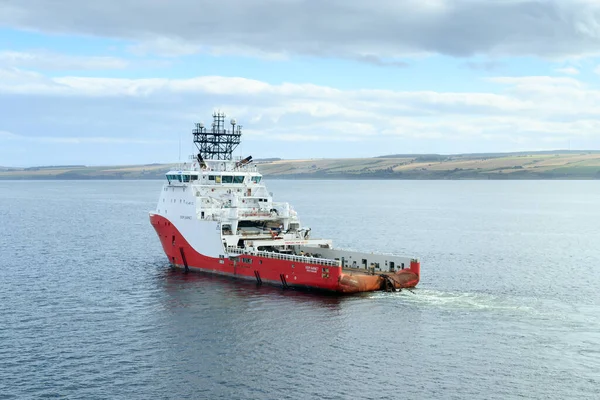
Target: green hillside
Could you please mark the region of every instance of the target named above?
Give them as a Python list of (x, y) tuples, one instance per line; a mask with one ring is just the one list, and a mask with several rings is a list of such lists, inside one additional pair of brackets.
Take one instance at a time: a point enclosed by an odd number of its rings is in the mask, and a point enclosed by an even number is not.
[[(269, 178), (322, 179), (600, 179), (600, 151), (565, 151), (563, 152), (543, 152), (498, 154), (422, 155), (394, 155), (369, 158), (314, 159), (292, 160), (273, 159), (258, 161), (259, 171)], [(163, 179), (165, 172), (175, 167), (175, 164), (150, 164), (146, 165), (100, 166), (49, 166), (26, 168), (0, 168), (0, 179)]]

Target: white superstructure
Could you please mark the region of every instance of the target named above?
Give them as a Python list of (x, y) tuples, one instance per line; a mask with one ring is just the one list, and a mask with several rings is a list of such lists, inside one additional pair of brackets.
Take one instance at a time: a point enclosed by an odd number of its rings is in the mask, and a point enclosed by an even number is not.
[(182, 219), (196, 219), (202, 221), (217, 223), (224, 247), (253, 248), (257, 250), (276, 248), (280, 249), (289, 246), (308, 246), (331, 247), (331, 240), (310, 239), (310, 228), (303, 227), (297, 213), (288, 202), (274, 202), (272, 193), (268, 191), (256, 166), (239, 160), (205, 160), (202, 167), (198, 161), (182, 165), (181, 169), (169, 171), (157, 209), (157, 214), (168, 213), (172, 207), (172, 213), (181, 208), (184, 212), (174, 217)]

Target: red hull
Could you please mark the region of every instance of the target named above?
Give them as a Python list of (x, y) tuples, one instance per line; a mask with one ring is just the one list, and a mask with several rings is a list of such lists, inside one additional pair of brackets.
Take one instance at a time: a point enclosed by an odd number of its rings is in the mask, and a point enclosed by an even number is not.
[(218, 274), (254, 280), (261, 282), (292, 287), (317, 289), (342, 293), (351, 293), (390, 289), (393, 285), (395, 289), (415, 287), (419, 281), (420, 267), (419, 262), (412, 262), (410, 268), (388, 273), (370, 274), (364, 270), (344, 269), (340, 267), (326, 266), (311, 262), (302, 262), (269, 258), (249, 254), (245, 254), (231, 258), (217, 258), (204, 256), (193, 249), (180, 232), (165, 218), (159, 215), (151, 215), (150, 220), (157, 233), (167, 257), (173, 265)]

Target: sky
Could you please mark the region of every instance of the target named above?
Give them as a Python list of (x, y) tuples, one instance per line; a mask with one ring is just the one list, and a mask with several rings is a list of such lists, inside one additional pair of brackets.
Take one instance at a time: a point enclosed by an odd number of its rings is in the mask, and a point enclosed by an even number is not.
[(242, 143), (234, 155), (287, 158), (368, 157), (390, 154), (499, 152), (567, 149), (600, 149), (600, 0), (118, 0), (0, 0), (0, 166), (146, 164), (182, 161), (194, 150), (191, 133), (195, 122), (211, 123), (213, 111), (220, 110), (243, 126)]

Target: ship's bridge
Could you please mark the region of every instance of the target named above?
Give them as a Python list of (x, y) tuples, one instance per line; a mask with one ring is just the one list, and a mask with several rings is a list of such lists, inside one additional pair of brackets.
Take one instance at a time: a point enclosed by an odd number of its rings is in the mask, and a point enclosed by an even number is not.
[(186, 183), (193, 183), (205, 185), (239, 185), (243, 184), (250, 185), (254, 185), (259, 184), (262, 180), (262, 174), (255, 172), (236, 171), (228, 172), (215, 171), (179, 170), (177, 171), (169, 171), (166, 175), (169, 184)]
[(174, 183), (187, 183), (196, 181), (199, 179), (199, 175), (197, 171), (169, 171), (166, 175), (167, 181), (168, 179), (169, 184)]

